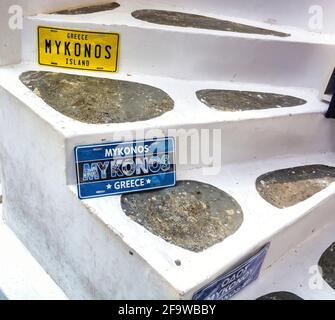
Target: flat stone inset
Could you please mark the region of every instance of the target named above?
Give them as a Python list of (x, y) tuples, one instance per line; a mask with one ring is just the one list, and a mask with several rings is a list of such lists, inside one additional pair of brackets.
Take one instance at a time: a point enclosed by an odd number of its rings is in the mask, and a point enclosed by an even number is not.
[(319, 267), (321, 267), (322, 271), (322, 276), (323, 278), (329, 285), (331, 287), (335, 290), (335, 241), (322, 255), (318, 263)]
[(104, 11), (111, 10), (112, 10), (120, 6), (117, 2), (111, 2), (103, 4), (88, 6), (70, 9), (61, 10), (56, 12), (51, 13), (53, 14), (72, 15), (86, 14)]
[(196, 94), (197, 98), (203, 103), (209, 107), (219, 111), (236, 111), (257, 110), (275, 108), (293, 107), (305, 104), (305, 100), (291, 96), (271, 93), (245, 91), (227, 90), (222, 90), (206, 89), (197, 91)]
[(137, 19), (151, 23), (173, 26), (182, 27), (189, 27), (194, 28), (215, 30), (222, 31), (228, 31), (232, 32), (253, 34), (266, 35), (270, 35), (282, 37), (286, 37), (290, 36), (290, 34), (279, 32), (272, 30), (242, 24), (210, 17), (199, 15), (179, 12), (160, 10), (145, 9), (143, 10), (137, 10), (132, 12), (132, 16)]
[(302, 298), (290, 292), (287, 292), (284, 291), (280, 292), (275, 292), (264, 295), (256, 299), (257, 300), (279, 300), (277, 301), (284, 300), (303, 300)]
[(136, 193), (126, 194), (121, 197), (121, 206), (126, 215), (156, 235), (171, 243), (191, 251), (200, 252), (222, 241), (227, 237), (233, 234), (240, 226), (243, 220), (243, 214), (238, 202), (225, 192), (211, 185), (201, 182), (184, 180), (186, 181), (178, 181), (175, 187), (164, 189)]
[(309, 165), (305, 166), (295, 167), (275, 171), (264, 174), (257, 178), (256, 183), (256, 187), (260, 195), (268, 202), (278, 208), (284, 208), (292, 206), (307, 199), (327, 187), (333, 182), (335, 181), (335, 168), (324, 165)]
[(44, 100), (48, 105), (66, 116), (85, 123), (94, 124), (118, 123), (140, 121), (148, 120), (159, 116), (173, 109), (174, 103), (172, 99), (163, 91), (157, 88), (144, 84), (126, 81), (94, 77), (51, 72), (33, 71), (24, 72), (20, 77), (21, 81), (38, 96)]

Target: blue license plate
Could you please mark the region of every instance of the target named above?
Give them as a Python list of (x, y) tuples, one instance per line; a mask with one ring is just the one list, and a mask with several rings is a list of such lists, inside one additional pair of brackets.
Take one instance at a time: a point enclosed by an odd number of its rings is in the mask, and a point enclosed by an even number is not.
[(75, 147), (75, 158), (78, 192), (78, 198), (83, 199), (92, 198), (105, 196), (174, 186), (176, 182), (176, 171), (174, 158), (175, 150), (174, 138), (168, 137), (147, 140), (122, 142), (103, 144), (79, 146)]
[(257, 279), (259, 275), (262, 265), (269, 247), (269, 244), (268, 244), (246, 261), (235, 268), (231, 271), (222, 275), (213, 281), (208, 285), (196, 292), (193, 296), (193, 300), (228, 300), (248, 285)]

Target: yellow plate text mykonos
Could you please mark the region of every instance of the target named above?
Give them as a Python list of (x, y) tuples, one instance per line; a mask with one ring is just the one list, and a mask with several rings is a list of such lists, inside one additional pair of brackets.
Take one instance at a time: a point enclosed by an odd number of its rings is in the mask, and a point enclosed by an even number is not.
[(113, 33), (65, 29), (50, 27), (46, 27), (38, 26), (38, 59), (39, 64), (43, 65), (67, 68), (99, 71), (116, 72), (118, 63), (119, 40), (120, 36), (118, 33)]

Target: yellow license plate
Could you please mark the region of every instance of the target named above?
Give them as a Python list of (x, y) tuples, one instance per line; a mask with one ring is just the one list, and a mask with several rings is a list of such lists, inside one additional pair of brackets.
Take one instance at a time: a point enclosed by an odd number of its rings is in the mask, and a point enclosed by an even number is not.
[(43, 65), (67, 68), (112, 72), (116, 72), (118, 64), (119, 41), (120, 35), (116, 33), (85, 31), (38, 26), (38, 56), (39, 64)]

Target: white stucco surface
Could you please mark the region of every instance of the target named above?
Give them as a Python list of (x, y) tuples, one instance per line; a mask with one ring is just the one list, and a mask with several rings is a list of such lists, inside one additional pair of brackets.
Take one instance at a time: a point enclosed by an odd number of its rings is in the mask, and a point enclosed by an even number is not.
[(291, 34), (291, 36), (283, 38), (269, 35), (260, 35), (160, 25), (137, 20), (131, 16), (131, 12), (138, 9), (146, 8), (161, 9), (194, 13), (199, 14), (206, 14), (202, 9), (179, 7), (169, 2), (158, 2), (146, 0), (137, 2), (126, 1), (122, 2), (120, 7), (114, 10), (84, 15), (60, 15), (40, 14), (26, 18), (23, 33), (22, 61), (37, 63), (37, 57), (36, 34), (37, 26), (49, 26), (87, 30), (95, 30), (117, 32), (121, 33), (119, 68), (119, 73), (135, 75), (149, 75), (163, 77), (169, 77), (191, 81), (218, 81), (268, 84), (277, 86), (304, 87), (310, 87), (319, 89), (334, 55), (335, 36), (331, 34), (323, 34), (312, 32), (292, 26), (276, 26), (260, 21), (224, 15), (221, 10), (211, 15), (212, 17), (270, 29)]
[[(334, 223), (330, 222), (327, 226), (318, 232), (314, 232), (311, 236), (297, 246), (288, 251), (276, 264), (265, 270), (259, 280), (249, 286), (232, 299), (254, 299), (268, 293), (279, 291), (287, 291), (292, 292), (305, 299), (316, 300), (320, 299), (331, 300), (335, 300), (334, 291), (323, 280), (321, 275), (315, 267), (321, 255), (324, 251), (334, 240)], [(62, 291), (51, 279), (9, 228), (3, 224), (0, 218), (0, 237), (1, 241), (0, 250), (0, 267), (1, 271), (0, 276), (0, 299), (21, 299), (25, 300), (38, 299), (68, 299)], [(312, 288), (310, 284), (315, 282), (316, 278), (318, 282)]]
[(323, 253), (334, 241), (335, 224), (331, 219), (325, 228), (315, 233), (296, 247), (287, 252), (279, 261), (266, 271), (256, 283), (252, 284), (233, 299), (253, 299), (272, 292), (283, 291), (291, 292), (306, 300), (335, 300), (335, 291), (323, 280), (321, 272), (318, 268), (318, 261)]
[(67, 298), (60, 288), (54, 283), (50, 277), (31, 255), (30, 253), (18, 239), (15, 235), (4, 223), (1, 216), (2, 207), (0, 204), (0, 299), (31, 300), (62, 300)]
[[(35, 1), (26, 10), (34, 16), (25, 17), (22, 35), (22, 57), (18, 40), (6, 32), (5, 41), (13, 41), (14, 54), (1, 54), (14, 60), (0, 60), (0, 64), (11, 64), (0, 69), (0, 149), (3, 196), (3, 222), (0, 226), (0, 235), (4, 240), (0, 248), (0, 255), (6, 263), (0, 263), (0, 289), (7, 297), (28, 298), (66, 298), (46, 274), (72, 299), (190, 299), (196, 290), (240, 262), (270, 241), (271, 245), (260, 278), (270, 273), (269, 266), (275, 265), (290, 250), (313, 234), (319, 234), (330, 222), (335, 202), (335, 184), (292, 207), (280, 210), (265, 202), (256, 191), (255, 181), (258, 176), (272, 170), (310, 164), (334, 165), (334, 122), (323, 117), (328, 105), (319, 100), (319, 89), (335, 53), (335, 34), (310, 32), (303, 24), (304, 16), (296, 5), (289, 5), (296, 19), (284, 17), (281, 5), (273, 3), (276, 14), (268, 16), (269, 6), (262, 0), (250, 2), (242, 8), (240, 17), (235, 16), (234, 2), (241, 6), (241, 1), (226, 1), (227, 11), (217, 10), (220, 1), (208, 1), (208, 13), (215, 17), (291, 33), (291, 37), (283, 38), (154, 25), (133, 19), (130, 14), (133, 10), (147, 7), (204, 14), (203, 2), (196, 0), (190, 9), (191, 2), (142, 0), (135, 2), (121, 0), (121, 7), (113, 11), (74, 16), (52, 15), (44, 13), (63, 8), (64, 1), (45, 2)], [(154, 129), (160, 129), (159, 135), (166, 135), (174, 128), (177, 140), (191, 135), (187, 129), (221, 129), (222, 139), (215, 144), (211, 138), (208, 143), (221, 152), (215, 155), (220, 171), (215, 175), (206, 175), (203, 170), (212, 164), (184, 164), (177, 162), (177, 179), (191, 179), (209, 183), (228, 192), (238, 201), (244, 211), (244, 221), (238, 231), (223, 241), (197, 254), (168, 243), (128, 218), (121, 209), (119, 196), (80, 201), (77, 196), (73, 149), (78, 145), (122, 140), (152, 138)], [(20, 74), (30, 70), (39, 70), (96, 76), (144, 83), (158, 87), (168, 93), (175, 102), (174, 110), (152, 120), (121, 124), (90, 125), (73, 120), (54, 110), (19, 81)], [(119, 73), (114, 74), (68, 70), (38, 66), (37, 59), (36, 28), (41, 25), (120, 32), (121, 40)], [(245, 90), (288, 94), (307, 100), (306, 104), (298, 107), (234, 112), (221, 112), (210, 109), (196, 99), (195, 91), (206, 88)], [(21, 276), (22, 268), (29, 259), (31, 280)], [(22, 242), (34, 258), (30, 257), (17, 239)], [(10, 257), (11, 250), (19, 255)], [(304, 7), (311, 2), (303, 0)], [(332, 26), (332, 22), (327, 22), (327, 28)]]
[[(272, 146), (284, 138), (291, 124), (280, 120), (286, 116), (274, 114), (278, 110), (267, 110), (258, 121), (271, 123), (272, 129), (285, 125), (281, 131), (276, 131), (272, 141), (257, 129), (258, 133), (257, 144), (269, 147), (259, 151), (259, 160), (252, 160), (247, 157), (256, 145), (250, 145), (250, 138), (244, 140), (243, 151), (235, 154), (237, 162), (223, 158), (224, 164), (218, 176), (205, 176), (200, 168), (179, 167), (177, 179), (195, 179), (212, 184), (230, 193), (240, 204), (244, 212), (244, 222), (237, 232), (222, 242), (200, 253), (193, 253), (170, 244), (152, 234), (125, 216), (120, 207), (119, 196), (81, 201), (77, 198), (73, 172), (73, 143), (87, 144), (102, 139), (113, 141), (120, 130), (126, 130), (127, 124), (116, 126), (94, 126), (81, 124), (55, 112), (18, 81), (19, 69), (23, 67), (2, 69), (3, 78), (1, 96), (5, 106), (11, 107), (2, 109), (1, 118), (3, 138), (1, 142), (4, 174), (4, 219), (47, 271), (71, 298), (190, 298), (195, 290), (234, 265), (271, 240), (271, 247), (264, 267), (272, 264), (288, 250), (307, 237), (314, 231), (323, 227), (331, 216), (331, 209), (334, 204), (334, 184), (307, 200), (285, 210), (279, 210), (269, 205), (257, 193), (254, 186), (256, 177), (265, 172), (285, 167), (316, 163), (330, 165), (334, 163), (331, 140), (326, 139), (334, 128), (314, 132), (314, 137), (325, 141), (320, 151), (321, 144), (292, 144), (292, 155), (287, 149), (286, 156), (279, 156)], [(327, 127), (329, 123), (320, 113), (325, 111), (323, 104), (312, 104), (310, 116), (297, 109), (295, 133), (304, 142), (306, 138), (306, 125), (311, 129), (317, 117)], [(240, 138), (244, 137), (244, 130), (238, 126), (244, 121), (234, 120), (234, 134)], [(217, 120), (205, 124), (211, 128), (217, 126), (224, 129), (229, 120)], [(222, 146), (227, 153), (234, 153), (235, 145), (231, 145), (231, 140), (224, 139)], [(26, 175), (22, 180), (9, 174), (19, 168), (24, 168)], [(162, 119), (157, 119), (145, 123), (146, 130), (157, 126)], [(200, 128), (204, 125), (189, 117), (190, 125)], [(20, 190), (20, 198), (8, 190)], [(303, 116), (301, 128), (298, 127), (299, 115)], [(177, 258), (182, 262), (181, 267), (173, 263)], [(174, 115), (172, 111), (169, 116), (172, 126)], [(91, 134), (83, 134), (86, 128), (90, 129)], [(17, 141), (16, 148), (12, 149), (12, 141)], [(180, 104), (180, 110), (191, 104)], [(179, 120), (177, 108), (176, 127)], [(294, 117), (287, 114), (286, 120)], [(14, 125), (18, 130), (9, 130)], [(52, 162), (52, 172), (48, 169)], [(222, 255), (226, 259), (216, 259)], [(288, 142), (284, 148), (291, 147)], [(144, 277), (138, 278), (138, 272)]]

